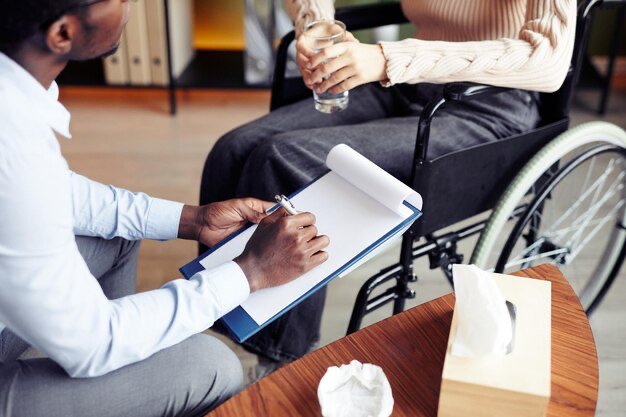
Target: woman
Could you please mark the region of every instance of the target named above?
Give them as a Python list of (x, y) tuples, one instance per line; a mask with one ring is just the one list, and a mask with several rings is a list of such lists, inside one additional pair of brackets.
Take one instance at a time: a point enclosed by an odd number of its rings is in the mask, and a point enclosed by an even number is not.
[[(306, 84), (320, 93), (351, 91), (348, 110), (330, 115), (314, 111), (312, 97), (282, 108), (230, 132), (220, 139), (209, 155), (203, 175), (201, 204), (243, 196), (268, 199), (277, 193), (290, 193), (325, 171), (325, 158), (329, 150), (338, 143), (346, 143), (401, 180), (409, 178), (417, 126), (417, 119), (424, 105), (441, 91), (441, 82), (466, 81), (516, 88), (511, 91), (456, 106), (446, 106), (438, 112), (431, 128), (429, 158), (512, 135), (533, 128), (539, 121), (538, 92), (553, 92), (561, 86), (569, 67), (574, 41), (577, 4), (575, 0), (401, 0), (404, 14), (417, 27), (416, 38), (370, 45), (359, 43), (349, 33), (346, 41), (317, 53), (307, 49), (301, 36), (307, 24), (317, 19), (332, 19), (334, 14), (333, 0), (289, 0), (287, 6), (297, 30), (297, 61)], [(319, 329), (325, 294), (321, 290), (247, 342), (244, 347), (275, 363), (290, 361), (307, 353), (319, 339)]]

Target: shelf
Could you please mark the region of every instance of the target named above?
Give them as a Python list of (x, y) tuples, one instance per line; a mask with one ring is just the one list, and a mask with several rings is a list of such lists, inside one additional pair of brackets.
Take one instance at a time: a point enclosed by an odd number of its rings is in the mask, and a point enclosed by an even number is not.
[[(220, 50), (199, 50), (188, 66), (176, 81), (176, 88), (223, 89), (250, 89), (269, 88), (269, 85), (256, 85), (252, 86), (245, 83), (244, 76), (244, 52), (239, 50), (224, 51)], [(57, 80), (60, 86), (94, 86), (109, 87), (105, 81), (103, 68), (101, 60), (92, 60), (83, 62), (71, 62)], [(110, 86), (115, 87), (143, 88), (155, 86), (138, 86), (129, 85), (125, 86)]]
[(248, 88), (244, 81), (244, 55), (242, 51), (215, 51), (197, 50), (194, 58), (178, 79), (176, 83), (177, 87), (186, 88)]
[(104, 86), (106, 85), (102, 61), (100, 59), (96, 60), (84, 61), (81, 62), (73, 61), (68, 64), (66, 68), (57, 79), (57, 83), (62, 86)]

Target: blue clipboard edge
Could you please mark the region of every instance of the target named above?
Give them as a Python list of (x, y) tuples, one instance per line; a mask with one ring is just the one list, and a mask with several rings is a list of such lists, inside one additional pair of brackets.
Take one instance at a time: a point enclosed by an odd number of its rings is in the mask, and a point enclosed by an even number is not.
[(421, 216), (422, 212), (411, 204), (405, 201), (403, 204), (412, 210), (414, 213), (389, 232), (358, 254), (334, 273), (321, 281), (315, 286), (264, 323), (260, 325), (256, 323), (248, 313), (240, 306), (225, 315), (222, 319), (228, 329), (238, 342), (243, 343), (250, 337), (271, 323), (279, 317), (297, 305), (312, 294), (340, 275), (381, 245), (404, 229), (408, 227)]

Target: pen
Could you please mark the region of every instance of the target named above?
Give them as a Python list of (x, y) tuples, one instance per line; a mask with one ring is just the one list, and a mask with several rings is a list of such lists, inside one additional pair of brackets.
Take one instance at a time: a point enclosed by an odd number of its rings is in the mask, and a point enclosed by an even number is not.
[(286, 196), (282, 195), (276, 195), (275, 197), (275, 201), (279, 204), (287, 211), (289, 215), (294, 215), (298, 214), (293, 204)]

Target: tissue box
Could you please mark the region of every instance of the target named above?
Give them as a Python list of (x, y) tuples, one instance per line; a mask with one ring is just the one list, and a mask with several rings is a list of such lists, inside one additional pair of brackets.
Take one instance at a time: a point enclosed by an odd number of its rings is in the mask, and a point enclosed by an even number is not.
[(461, 416), (474, 417), (491, 416), (523, 417), (545, 416), (550, 396), (551, 356), (551, 282), (498, 274), (494, 274), (495, 281), (504, 298), (516, 306), (516, 317), (513, 338), (514, 343), (512, 352), (504, 356), (491, 355), (478, 358), (464, 358), (451, 355), (451, 346), (455, 336), (458, 311), (454, 310), (443, 371), (438, 413), (439, 417), (453, 417)]

